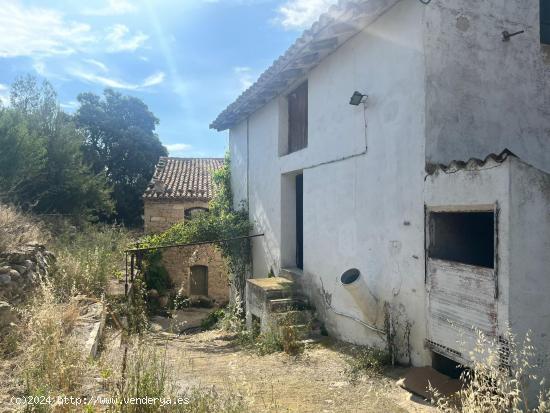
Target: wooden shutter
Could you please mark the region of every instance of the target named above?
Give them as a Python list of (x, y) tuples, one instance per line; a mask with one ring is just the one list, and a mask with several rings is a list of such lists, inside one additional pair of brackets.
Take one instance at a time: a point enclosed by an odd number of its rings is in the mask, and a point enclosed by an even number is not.
[(550, 44), (550, 0), (540, 0), (540, 35), (541, 43)]
[(307, 82), (305, 82), (288, 95), (288, 118), (289, 122), (288, 127), (288, 152), (291, 153), (304, 148), (307, 147), (308, 139), (308, 86)]
[(190, 295), (197, 295), (208, 296), (208, 267), (200, 265), (191, 267), (190, 288)]

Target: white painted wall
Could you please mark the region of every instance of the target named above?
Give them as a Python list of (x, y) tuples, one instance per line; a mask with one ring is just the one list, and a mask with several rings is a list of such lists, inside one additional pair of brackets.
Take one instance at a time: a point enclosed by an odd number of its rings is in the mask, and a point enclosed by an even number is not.
[[(534, 168), (514, 158), (512, 162), (510, 213), (510, 290), (509, 300), (510, 326), (521, 342), (529, 329), (532, 343), (536, 349), (536, 363), (540, 366), (539, 377), (550, 378), (550, 300), (548, 296), (550, 289), (550, 175)], [(531, 397), (536, 396), (538, 389), (531, 385), (530, 391)]]
[[(427, 106), (426, 125), (426, 156), (428, 161), (445, 164), (455, 159), (466, 160), (471, 157), (484, 158), (490, 153), (500, 153), (504, 148), (508, 148), (525, 161), (550, 173), (550, 46), (541, 45), (539, 37), (539, 0), (508, 1), (498, 0), (433, 0), (426, 8), (425, 48), (426, 52), (426, 102)], [(522, 30), (526, 32), (512, 38), (507, 42), (502, 42), (502, 34), (505, 30), (511, 33)]]
[[(414, 1), (402, 1), (366, 29), (346, 43), (309, 73), (309, 141), (306, 149), (279, 158), (279, 153), (285, 113), (280, 111), (282, 97), (273, 101), (249, 118), (250, 171), (249, 176), (250, 215), (258, 232), (265, 232), (266, 236), (253, 241), (254, 277), (265, 277), (271, 267), (276, 274), (281, 269), (281, 253), (290, 250), (283, 229), (288, 220), (282, 212), (281, 194), (285, 192), (283, 175), (304, 169), (304, 276), (310, 294), (331, 333), (343, 339), (364, 344), (380, 341), (376, 335), (355, 322), (323, 308), (322, 289), (330, 298), (332, 306), (338, 310), (360, 315), (347, 292), (338, 285), (337, 278), (349, 267), (357, 267), (367, 279), (369, 286), (382, 302), (390, 302), (403, 319), (412, 322), (411, 342), (413, 363), (421, 365), (430, 361), (425, 347), (423, 221), (424, 145), (424, 102), (423, 5)], [(233, 159), (240, 159), (246, 152), (246, 121), (230, 132), (230, 145)], [(348, 105), (349, 99), (355, 89), (368, 94), (367, 129), (368, 152), (364, 155), (366, 144), (363, 108)], [(233, 162), (233, 169), (236, 198), (245, 193), (241, 162)], [(347, 160), (319, 165), (353, 155), (358, 155)]]

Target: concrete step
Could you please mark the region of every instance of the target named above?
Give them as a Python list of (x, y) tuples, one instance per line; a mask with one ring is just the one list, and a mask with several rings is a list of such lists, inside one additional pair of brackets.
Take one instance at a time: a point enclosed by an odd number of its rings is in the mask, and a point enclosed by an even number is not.
[(277, 298), (268, 300), (268, 308), (271, 313), (281, 313), (285, 312), (294, 311), (309, 310), (310, 307), (308, 301), (305, 297), (294, 297), (290, 298)]
[(260, 302), (268, 299), (287, 298), (293, 296), (295, 292), (295, 287), (293, 282), (287, 279), (280, 277), (252, 279), (247, 280), (247, 299), (252, 299), (256, 302)]
[(314, 319), (313, 313), (309, 310), (293, 310), (289, 311), (272, 313), (273, 320), (279, 325), (284, 324), (289, 324), (293, 325), (300, 324), (311, 324)]
[(299, 340), (303, 340), (309, 338), (310, 332), (310, 328), (309, 324), (300, 324), (298, 325), (294, 325), (286, 326), (284, 327), (290, 329), (296, 334), (296, 338)]

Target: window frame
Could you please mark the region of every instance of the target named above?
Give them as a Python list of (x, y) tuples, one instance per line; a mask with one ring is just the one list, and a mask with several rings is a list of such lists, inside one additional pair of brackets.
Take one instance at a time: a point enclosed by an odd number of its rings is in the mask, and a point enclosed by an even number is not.
[(308, 135), (309, 93), (308, 82), (306, 79), (290, 92), (286, 95), (287, 109), (287, 154), (293, 153), (299, 151), (308, 147)]

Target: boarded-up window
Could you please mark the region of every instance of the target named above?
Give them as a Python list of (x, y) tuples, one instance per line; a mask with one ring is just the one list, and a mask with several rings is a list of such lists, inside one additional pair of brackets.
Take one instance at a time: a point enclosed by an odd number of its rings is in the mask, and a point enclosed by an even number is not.
[(190, 295), (195, 295), (208, 296), (208, 266), (197, 265), (191, 267), (190, 286)]
[(540, 0), (540, 33), (541, 43), (550, 44), (550, 0)]
[(288, 154), (307, 147), (308, 141), (308, 85), (306, 81), (293, 91), (287, 96), (288, 102)]

